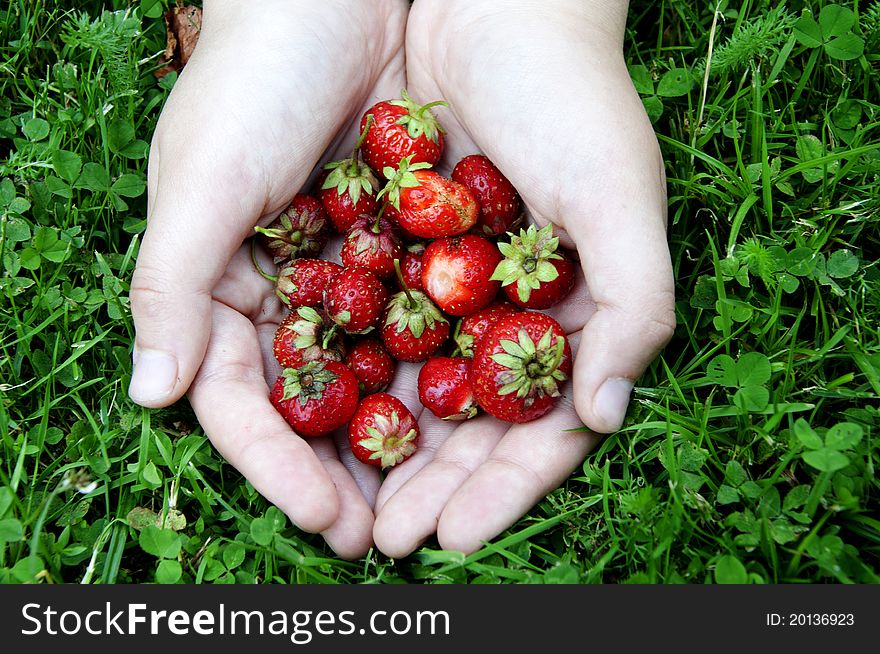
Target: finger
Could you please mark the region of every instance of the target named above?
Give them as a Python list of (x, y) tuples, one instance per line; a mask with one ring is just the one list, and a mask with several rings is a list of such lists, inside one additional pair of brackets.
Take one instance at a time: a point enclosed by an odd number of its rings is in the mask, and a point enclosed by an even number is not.
[(457, 425), (453, 422), (441, 420), (435, 416), (429, 411), (423, 410), (419, 419), (420, 436), (416, 452), (407, 460), (391, 469), (383, 481), (377, 497), (375, 509), (377, 513), (381, 511), (385, 503), (412, 477), (433, 460), (438, 449), (454, 430)]
[(582, 225), (575, 235), (584, 274), (596, 311), (586, 324), (574, 371), (574, 397), (579, 416), (588, 427), (602, 433), (614, 432), (622, 425), (634, 382), (671, 338), (675, 329), (674, 281), (666, 233), (666, 203), (663, 164), (649, 123), (640, 131), (636, 125), (630, 132), (630, 140), (624, 149), (630, 153), (631, 168), (624, 174), (606, 176), (590, 207), (591, 215), (578, 214), (584, 207), (566, 206), (566, 223)]
[(335, 486), (339, 499), (339, 511), (337, 519), (327, 528), (321, 531), (321, 535), (336, 554), (342, 558), (351, 560), (363, 557), (372, 546), (372, 530), (374, 518), (372, 510), (355, 480), (338, 457), (333, 438), (323, 438), (309, 439), (309, 444), (327, 471)]
[(365, 464), (358, 460), (351, 451), (348, 440), (347, 429), (342, 429), (337, 431), (333, 438), (338, 458), (356, 484), (371, 511), (372, 520), (372, 510), (375, 505), (381, 482), (379, 469), (374, 466)]
[(204, 362), (189, 391), (189, 399), (201, 425), (219, 453), (250, 481), (257, 491), (287, 514), (294, 523), (305, 531), (316, 533), (329, 529), (340, 515), (340, 501), (333, 478), (308, 444), (294, 433), (268, 400), (269, 390), (264, 380), (255, 330), (251, 322), (239, 313), (217, 301), (213, 305), (213, 330)]
[(442, 548), (470, 553), (512, 525), (548, 493), (559, 486), (583, 460), (599, 439), (598, 435), (585, 431), (567, 431), (582, 427), (569, 397), (561, 399), (551, 412), (531, 423), (512, 426), (482, 465), (454, 493), (441, 513), (437, 527), (437, 537)]
[(393, 558), (402, 558), (412, 552), (427, 538), (436, 531), (440, 515), (450, 498), (467, 479), (488, 457), (510, 426), (487, 415), (460, 424), (438, 448), (432, 459), (403, 483), (389, 495), (387, 501), (378, 509), (373, 531), (373, 536), (379, 550)]

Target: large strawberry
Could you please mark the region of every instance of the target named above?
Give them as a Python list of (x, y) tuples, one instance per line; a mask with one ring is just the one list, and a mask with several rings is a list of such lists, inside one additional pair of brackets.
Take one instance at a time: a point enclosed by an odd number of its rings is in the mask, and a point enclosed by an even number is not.
[(394, 360), (379, 340), (374, 338), (367, 338), (357, 342), (350, 347), (346, 356), (345, 362), (358, 378), (361, 395), (367, 395), (385, 390), (393, 379), (396, 367)]
[(471, 378), (471, 359), (460, 357), (435, 357), (428, 358), (420, 370), (417, 385), (419, 397), (422, 404), (438, 417), (445, 420), (463, 420), (476, 416), (478, 408), (474, 399)]
[(455, 316), (465, 316), (487, 306), (498, 293), (501, 283), (492, 280), (493, 273), (502, 258), (495, 244), (480, 236), (469, 234), (460, 236), (441, 238), (432, 242), (426, 249), (422, 263), (422, 287), (444, 312)]
[(325, 435), (342, 426), (349, 421), (357, 409), (359, 396), (357, 379), (352, 371), (342, 363), (331, 361), (313, 361), (295, 368), (286, 368), (273, 386), (270, 397), (272, 403), (290, 425), (299, 435), (308, 437)]
[(443, 131), (430, 109), (447, 103), (438, 101), (422, 105), (415, 103), (404, 89), (401, 94), (403, 99), (382, 101), (372, 106), (363, 116), (359, 128), (366, 133), (361, 152), (365, 162), (375, 170), (384, 172), (386, 167), (396, 168), (402, 159), (410, 156), (413, 163), (423, 162), (433, 166), (439, 161), (443, 148)]
[(400, 237), (394, 225), (384, 218), (362, 215), (353, 224), (348, 232), (341, 248), (341, 260), (346, 267), (361, 266), (371, 271), (381, 280), (388, 279), (395, 274), (394, 260), (400, 258), (403, 253)]
[(476, 154), (465, 157), (457, 163), (451, 174), (452, 179), (467, 186), (479, 201), (480, 212), (475, 231), (490, 236), (497, 236), (510, 230), (520, 219), (522, 212), (522, 204), (518, 193), (510, 182), (486, 156)]
[(511, 422), (522, 423), (537, 419), (549, 411), (561, 393), (561, 386), (571, 374), (572, 364), (571, 350), (564, 331), (556, 321), (545, 314), (533, 311), (523, 311), (500, 319), (478, 344), (472, 366), (472, 378), (475, 397), (479, 405), (488, 413), (499, 419)]
[[(423, 361), (436, 352), (449, 336), (450, 328), (448, 321), (425, 293), (409, 289), (404, 286), (404, 290), (393, 295), (386, 307), (381, 335), (385, 347), (394, 358), (401, 361), (414, 362)], [(403, 283), (399, 275), (399, 282)]]
[(575, 265), (569, 255), (559, 251), (559, 239), (553, 235), (552, 223), (539, 230), (533, 225), (521, 230), (519, 236), (511, 234), (510, 243), (499, 242), (498, 247), (505, 258), (498, 265), (491, 279), (501, 282), (503, 290), (510, 300), (523, 308), (544, 309), (551, 307), (565, 297), (573, 287), (575, 279)]
[(342, 361), (345, 351), (342, 335), (331, 321), (312, 307), (300, 307), (281, 322), (276, 330), (273, 342), (273, 353), (282, 367), (291, 368), (311, 361), (320, 360)]
[(279, 271), (276, 283), (276, 293), (283, 303), (292, 310), (304, 306), (315, 307), (322, 304), (324, 291), (330, 280), (342, 271), (342, 266), (334, 262), (321, 259), (295, 259)]
[(296, 194), (291, 202), (267, 228), (258, 226), (254, 228), (271, 254), (276, 264), (298, 257), (314, 257), (320, 254), (326, 244), (329, 233), (329, 224), (327, 215), (321, 203), (313, 197), (303, 194)]
[(480, 340), (501, 318), (518, 312), (519, 310), (514, 304), (503, 300), (495, 302), (484, 308), (461, 319), (457, 326), (454, 338), (459, 354), (464, 357), (473, 358), (476, 345)]
[(364, 463), (385, 469), (401, 463), (412, 455), (416, 450), (420, 434), (416, 419), (403, 403), (397, 398), (386, 393), (376, 393), (363, 399), (349, 424), (348, 433), (350, 448), (357, 459)]
[(407, 232), (419, 238), (436, 238), (464, 234), (475, 225), (479, 212), (479, 205), (468, 187), (443, 177), (434, 171), (420, 169), (410, 173), (418, 184), (404, 185), (399, 190), (398, 201), (395, 205), (398, 210), (398, 223)]
[(378, 278), (370, 271), (361, 267), (345, 268), (330, 280), (324, 292), (324, 306), (330, 318), (347, 333), (354, 334), (366, 333), (379, 326), (388, 297), (388, 291)]
[(351, 157), (328, 163), (324, 167), (328, 174), (322, 179), (318, 195), (333, 225), (338, 232), (345, 233), (361, 214), (373, 215), (378, 208), (377, 195), (379, 189), (378, 182), (372, 170), (358, 158), (358, 152), (366, 135), (366, 128), (362, 128), (362, 132)]

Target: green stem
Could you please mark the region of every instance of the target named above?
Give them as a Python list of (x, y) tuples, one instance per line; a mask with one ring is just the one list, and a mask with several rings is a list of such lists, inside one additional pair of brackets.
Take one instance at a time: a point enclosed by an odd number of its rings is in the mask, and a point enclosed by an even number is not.
[(252, 239), (251, 246), (251, 259), (254, 266), (257, 272), (265, 279), (273, 283), (277, 283), (279, 277), (271, 275), (264, 271), (257, 260), (256, 253), (256, 239)]
[(400, 260), (395, 257), (394, 262), (395, 273), (399, 283), (409, 302), (409, 306), (410, 310), (416, 310), (417, 306), (403, 277), (400, 265)]
[(349, 169), (349, 177), (355, 177), (358, 173), (358, 153), (368, 132), (372, 126), (374, 119), (373, 113), (371, 113), (366, 116), (364, 129), (362, 131), (354, 147), (351, 159), (351, 165)]

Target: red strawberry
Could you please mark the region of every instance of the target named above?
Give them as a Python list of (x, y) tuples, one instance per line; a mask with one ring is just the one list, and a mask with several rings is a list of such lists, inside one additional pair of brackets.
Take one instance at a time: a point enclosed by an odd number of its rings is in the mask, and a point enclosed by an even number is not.
[(357, 219), (348, 232), (341, 248), (341, 259), (345, 267), (360, 266), (372, 271), (379, 279), (383, 280), (395, 275), (394, 261), (402, 256), (403, 250), (398, 232), (386, 218), (363, 215)]
[(467, 186), (478, 200), (480, 207), (480, 214), (474, 230), (489, 236), (496, 236), (511, 230), (521, 217), (522, 207), (519, 195), (511, 183), (486, 156), (476, 154), (464, 157), (454, 168), (451, 175), (453, 180)]
[[(370, 108), (362, 118), (360, 125), (361, 130), (366, 132), (366, 137), (362, 145), (362, 155), (365, 162), (375, 170), (382, 171), (387, 167), (396, 168), (401, 160), (411, 156), (413, 162), (424, 162), (434, 166), (439, 161), (443, 147), (443, 131), (430, 109), (434, 106), (445, 105), (445, 102), (434, 102), (421, 106), (415, 103), (404, 90), (400, 100), (381, 101)], [(370, 115), (373, 122), (367, 130)]]
[(273, 341), (273, 351), (278, 362), (285, 368), (292, 368), (311, 361), (320, 360), (342, 361), (345, 351), (341, 335), (337, 330), (335, 325), (313, 308), (309, 307), (301, 307), (284, 319), (277, 328)]
[(418, 184), (414, 186), (402, 185), (399, 190), (398, 223), (405, 230), (416, 237), (425, 238), (436, 238), (463, 234), (472, 228), (476, 222), (479, 214), (479, 205), (471, 192), (466, 186), (445, 178), (433, 171), (418, 169), (410, 173)]
[(571, 375), (572, 355), (564, 330), (555, 320), (545, 314), (532, 311), (523, 311), (500, 319), (478, 344), (472, 366), (472, 379), (475, 398), (481, 407), (496, 418), (510, 422), (523, 423), (539, 418), (551, 409), (560, 393), (560, 386)]
[(393, 379), (396, 367), (394, 360), (378, 339), (370, 338), (359, 341), (351, 346), (346, 357), (345, 362), (358, 378), (361, 395), (367, 395), (385, 390)]
[(318, 307), (323, 301), (324, 290), (331, 279), (342, 271), (342, 266), (334, 262), (320, 259), (295, 259), (279, 271), (276, 286), (276, 293), (283, 303), (292, 310), (302, 306)]
[(331, 279), (324, 292), (324, 305), (330, 318), (347, 333), (358, 334), (366, 333), (379, 325), (388, 299), (388, 291), (377, 277), (367, 269), (359, 267), (344, 268), (341, 272)]
[(412, 362), (423, 361), (432, 355), (447, 340), (450, 330), (449, 323), (426, 294), (419, 291), (406, 289), (393, 295), (387, 306), (381, 334), (384, 345), (391, 355), (398, 360)]
[(518, 312), (519, 310), (514, 304), (502, 300), (493, 303), (482, 309), (461, 319), (454, 337), (460, 355), (464, 357), (473, 358), (476, 345), (488, 330), (501, 318)]
[(331, 361), (313, 361), (296, 368), (286, 368), (274, 384), (270, 397), (272, 403), (290, 425), (299, 435), (308, 437), (324, 435), (342, 426), (349, 421), (357, 409), (359, 396), (357, 379), (352, 371), (342, 363)]
[(569, 293), (574, 284), (575, 264), (568, 255), (558, 252), (559, 238), (553, 236), (552, 223), (538, 231), (533, 225), (521, 230), (519, 236), (511, 235), (510, 243), (498, 242), (498, 248), (505, 257), (498, 265), (491, 279), (501, 281), (503, 290), (510, 300), (522, 307), (534, 309), (546, 309), (557, 303)]
[(358, 460), (366, 464), (388, 468), (398, 464), (410, 457), (416, 450), (420, 433), (416, 418), (399, 399), (386, 393), (376, 393), (363, 399), (350, 422), (348, 430), (349, 442), (352, 452)]
[(287, 208), (266, 228), (257, 226), (253, 229), (258, 232), (276, 264), (299, 257), (313, 257), (319, 255), (327, 242), (329, 231), (329, 224), (326, 212), (318, 200), (308, 195), (296, 194)]
[(474, 417), (478, 410), (473, 394), (471, 379), (471, 359), (460, 357), (430, 357), (420, 369), (418, 380), (418, 388), (419, 398), (423, 405), (439, 418), (446, 420), (463, 420)]
[(480, 236), (470, 234), (434, 240), (426, 249), (422, 263), (422, 285), (427, 293), (444, 312), (457, 316), (468, 315), (488, 305), (498, 293), (500, 282), (491, 281), (493, 273), (502, 259), (497, 247), (491, 242)]
[[(418, 242), (407, 246), (400, 263), (403, 280), (406, 286), (411, 289), (423, 291), (422, 280), (422, 264), (424, 253), (426, 249), (425, 244)], [(401, 290), (404, 288), (400, 286)]]
[(376, 196), (379, 188), (378, 182), (372, 170), (358, 158), (358, 152), (366, 135), (366, 129), (362, 127), (362, 132), (351, 157), (328, 163), (324, 167), (329, 173), (321, 181), (318, 195), (333, 225), (338, 232), (343, 233), (348, 230), (361, 214), (373, 215), (378, 207)]

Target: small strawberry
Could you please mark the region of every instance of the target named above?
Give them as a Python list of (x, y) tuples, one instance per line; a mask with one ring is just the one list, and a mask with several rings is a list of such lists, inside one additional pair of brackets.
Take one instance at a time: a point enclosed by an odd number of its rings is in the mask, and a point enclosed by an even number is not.
[(354, 373), (342, 363), (331, 361), (313, 361), (295, 368), (286, 368), (273, 386), (270, 397), (272, 403), (290, 425), (299, 435), (308, 437), (325, 435), (346, 424), (354, 414), (358, 405), (358, 384)]
[(276, 293), (283, 303), (292, 310), (304, 306), (315, 307), (322, 304), (324, 291), (331, 279), (341, 272), (343, 268), (337, 263), (321, 259), (295, 259), (279, 271), (276, 283)]
[(349, 425), (348, 434), (351, 451), (358, 460), (364, 463), (385, 469), (401, 463), (412, 455), (416, 450), (420, 434), (419, 428), (415, 417), (399, 399), (386, 393), (377, 393), (368, 396), (362, 400)]
[(405, 289), (392, 296), (386, 307), (381, 335), (385, 347), (394, 358), (400, 361), (414, 362), (423, 361), (436, 352), (449, 336), (450, 328), (448, 321), (425, 293), (407, 288), (403, 282), (398, 263), (398, 280)]
[(341, 249), (341, 259), (345, 267), (360, 266), (371, 271), (381, 280), (387, 279), (395, 274), (394, 261), (402, 256), (403, 250), (397, 229), (386, 218), (362, 215), (353, 224), (347, 233)]
[(276, 264), (299, 257), (314, 257), (320, 254), (328, 240), (329, 230), (329, 221), (322, 205), (316, 198), (303, 194), (296, 194), (287, 208), (266, 228), (258, 226), (254, 228), (271, 254)]
[(530, 422), (547, 413), (560, 395), (560, 386), (570, 376), (572, 367), (572, 353), (564, 331), (556, 321), (545, 314), (533, 311), (523, 311), (500, 319), (478, 344), (472, 366), (472, 379), (475, 397), (480, 407), (498, 419), (518, 423)]
[(546, 309), (563, 299), (570, 291), (574, 284), (575, 264), (568, 255), (557, 251), (559, 247), (559, 238), (553, 236), (552, 223), (539, 230), (533, 225), (521, 230), (519, 236), (511, 234), (510, 243), (498, 242), (498, 248), (505, 257), (498, 265), (491, 278), (501, 282), (503, 290), (510, 300), (522, 307), (533, 309)]
[[(404, 89), (401, 94), (403, 99), (382, 101), (372, 106), (363, 116), (359, 128), (367, 134), (362, 146), (362, 155), (365, 162), (375, 170), (382, 171), (388, 166), (396, 168), (399, 162), (406, 157), (411, 157), (413, 162), (424, 162), (433, 166), (439, 161), (443, 148), (443, 131), (430, 109), (435, 106), (446, 106), (445, 102), (433, 102), (421, 106), (414, 102)], [(370, 115), (373, 124), (367, 129)]]
[(418, 380), (418, 392), (421, 403), (439, 418), (446, 420), (463, 420), (471, 418), (477, 414), (478, 408), (474, 399), (471, 378), (471, 359), (460, 357), (430, 357), (420, 369)]
[(292, 368), (311, 361), (319, 360), (342, 361), (345, 353), (343, 340), (335, 325), (313, 308), (309, 307), (301, 307), (284, 319), (277, 328), (273, 341), (273, 351), (278, 362), (285, 368)]
[(380, 324), (384, 308), (388, 300), (388, 291), (377, 277), (367, 269), (359, 267), (343, 268), (343, 270), (331, 279), (324, 292), (324, 306), (330, 318), (347, 333), (354, 334), (367, 333)]
[(400, 263), (401, 270), (403, 281), (409, 289), (424, 291), (422, 284), (422, 264), (424, 253), (426, 248), (423, 242), (416, 242), (407, 246)]
[[(368, 130), (364, 127), (351, 157), (326, 164), (323, 169), (330, 172), (321, 181), (318, 195), (336, 231), (344, 234), (361, 214), (373, 215), (378, 208), (377, 195), (379, 188), (378, 182), (372, 170), (358, 158), (358, 153)], [(371, 125), (373, 121), (366, 121)]]
[(480, 236), (470, 234), (461, 236), (441, 238), (434, 241), (426, 248), (422, 263), (422, 284), (426, 292), (443, 311), (455, 316), (465, 316), (487, 306), (498, 293), (500, 283), (492, 280), (493, 273), (502, 259), (495, 244)]
[(474, 231), (490, 236), (496, 236), (511, 230), (521, 217), (522, 211), (522, 204), (518, 193), (510, 182), (486, 156), (476, 154), (467, 156), (458, 162), (450, 175), (453, 180), (467, 186), (478, 200), (481, 211)]
[(367, 395), (385, 390), (393, 379), (396, 367), (395, 362), (379, 340), (374, 338), (370, 338), (359, 341), (351, 346), (346, 357), (345, 362), (358, 378), (361, 395)]
[(506, 301), (502, 300), (495, 302), (484, 308), (461, 319), (454, 337), (458, 351), (462, 357), (473, 358), (476, 345), (480, 340), (495, 324), (499, 320), (504, 317), (519, 312), (518, 306)]
[(403, 230), (419, 238), (437, 238), (462, 234), (471, 229), (476, 223), (479, 213), (479, 204), (469, 189), (463, 185), (443, 177), (434, 171), (418, 169), (403, 176), (412, 175), (417, 185), (401, 185), (396, 194), (389, 193), (392, 202), (398, 210), (397, 222)]

